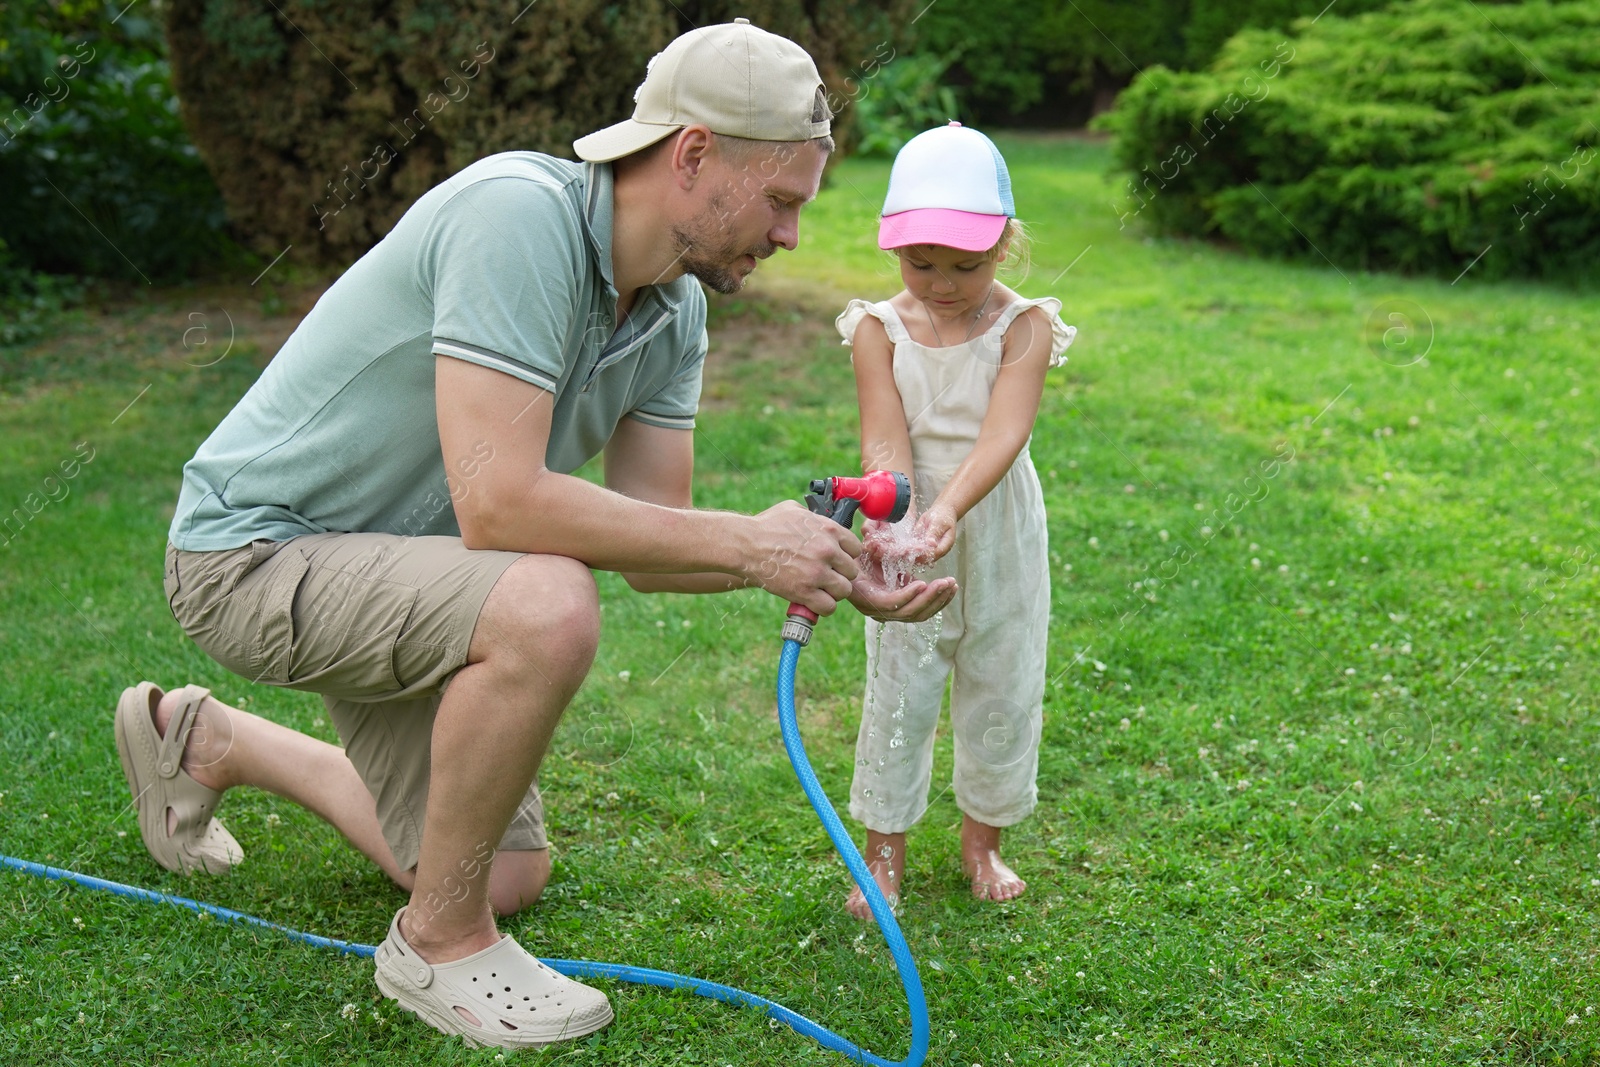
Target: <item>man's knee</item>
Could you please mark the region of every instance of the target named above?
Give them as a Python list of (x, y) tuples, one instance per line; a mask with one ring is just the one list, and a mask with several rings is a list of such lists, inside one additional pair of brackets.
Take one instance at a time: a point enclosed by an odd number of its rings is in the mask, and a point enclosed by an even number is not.
[(545, 848), (525, 851), (506, 851), (497, 853), (490, 875), (489, 896), (491, 905), (497, 915), (507, 916), (533, 904), (540, 896), (548, 881), (551, 867), (549, 850)]
[(598, 647), (600, 628), (598, 593), (592, 574), (583, 563), (561, 556), (527, 555), (511, 565), (497, 582), (481, 613), (473, 644), (491, 654), (496, 647), (538, 650), (537, 660), (571, 667), (586, 674)]

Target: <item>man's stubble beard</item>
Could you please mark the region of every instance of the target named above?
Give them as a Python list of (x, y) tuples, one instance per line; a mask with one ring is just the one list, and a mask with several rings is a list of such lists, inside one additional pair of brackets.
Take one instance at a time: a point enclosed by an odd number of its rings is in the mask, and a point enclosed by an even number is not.
[(749, 275), (734, 270), (735, 262), (746, 253), (761, 259), (776, 250), (772, 243), (764, 243), (756, 248), (742, 249), (735, 239), (726, 236), (724, 221), (732, 213), (727, 210), (727, 197), (719, 192), (709, 200), (705, 209), (685, 224), (672, 230), (673, 239), (680, 251), (678, 261), (684, 272), (695, 277), (717, 293), (732, 294), (742, 289)]

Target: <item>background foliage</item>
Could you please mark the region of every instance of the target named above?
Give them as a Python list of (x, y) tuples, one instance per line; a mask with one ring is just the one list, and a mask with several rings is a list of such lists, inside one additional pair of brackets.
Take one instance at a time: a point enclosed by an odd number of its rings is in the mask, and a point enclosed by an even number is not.
[(136, 7), (122, 15), (98, 2), (0, 4), (0, 211), (0, 304), (8, 308), (6, 330), (12, 335), (28, 328), (28, 309), (40, 301), (50, 303), (62, 286), (39, 278), (38, 272), (150, 281), (177, 279), (224, 260), (229, 252), (222, 200), (182, 126), (168, 77), (160, 26)]
[(898, 57), (885, 66), (866, 91), (857, 98), (854, 126), (856, 154), (891, 159), (907, 141), (923, 131), (960, 117), (961, 109), (957, 92), (943, 81), (953, 58), (925, 53)]
[[(1458, 272), (1491, 245), (1479, 269), (1490, 275), (1592, 276), (1600, 246), (1600, 171), (1595, 156), (1600, 116), (1600, 2), (1502, 4), (1486, 9), (1463, 0), (1419, 0), (1383, 12), (1299, 24), (1290, 37), (1259, 31), (1238, 34), (1204, 74), (1152, 68), (1133, 84), (1102, 124), (1118, 134), (1117, 162), (1133, 176), (1119, 199), (1124, 217), (1142, 216), (1166, 231), (1219, 235), (1261, 252), (1326, 258), (1341, 266)], [(1267, 73), (1270, 60), (1287, 56), (1275, 77)]]
[[(626, 117), (647, 61), (681, 31), (742, 16), (807, 48), (839, 101), (853, 97), (843, 83), (909, 16), (906, 0), (870, 6), (831, 0), (808, 4), (794, 0), (604, 3), (593, 0), (543, 0), (521, 13), (490, 0), (374, 0), (337, 4), (256, 0), (173, 0), (166, 9), (174, 75), (191, 133), (211, 166), (236, 224), (269, 256), (293, 242), (297, 254), (346, 263), (383, 235), (409, 204), (444, 177), (488, 153), (511, 149), (537, 150), (570, 158), (573, 139)], [(481, 59), (477, 75), (464, 79), (461, 65)], [(845, 106), (838, 133), (847, 137), (851, 109)]]
[[(992, 124), (1076, 125), (1109, 105), (1114, 94), (1143, 69), (1158, 64), (1174, 69), (1196, 69), (1210, 63), (1226, 39), (1242, 28), (1284, 28), (1297, 17), (1317, 15), (1328, 0), (1145, 0), (1135, 4), (1110, 0), (940, 0), (917, 21), (918, 49), (936, 55), (956, 55), (953, 79), (962, 88), (974, 122)], [(1388, 0), (1339, 0), (1338, 11), (1347, 14), (1383, 6)]]

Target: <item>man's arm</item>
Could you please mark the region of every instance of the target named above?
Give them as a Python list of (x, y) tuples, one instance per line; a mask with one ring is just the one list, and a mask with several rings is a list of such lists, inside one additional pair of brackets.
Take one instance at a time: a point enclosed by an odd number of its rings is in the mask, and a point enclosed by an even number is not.
[[(607, 487), (637, 499), (676, 508), (692, 508), (693, 434), (689, 431), (659, 428), (625, 418), (605, 451)], [(849, 600), (865, 615), (895, 621), (922, 621), (943, 608), (955, 594), (954, 578), (944, 578), (935, 583), (916, 581), (903, 588), (891, 588), (883, 580), (880, 567), (863, 566), (854, 581)], [(630, 586), (641, 592), (713, 593), (754, 584), (718, 573), (672, 574), (625, 573)]]
[[(603, 453), (606, 487), (632, 499), (675, 509), (692, 509), (693, 431), (655, 427), (631, 418), (622, 419)], [(745, 578), (714, 571), (697, 573), (669, 574), (623, 571), (623, 576), (637, 592), (715, 593), (746, 587), (754, 583)]]
[[(754, 516), (676, 508), (633, 497), (546, 469), (545, 458), (551, 424), (552, 394), (501, 372), (449, 357), (436, 357), (436, 403), (441, 446), (457, 519), (467, 548), (565, 555), (597, 568), (632, 574), (719, 574), (734, 586), (755, 585), (825, 615), (852, 594), (860, 545), (853, 534), (787, 501)], [(687, 474), (680, 462), (665, 464), (680, 487), (665, 491), (687, 497)]]

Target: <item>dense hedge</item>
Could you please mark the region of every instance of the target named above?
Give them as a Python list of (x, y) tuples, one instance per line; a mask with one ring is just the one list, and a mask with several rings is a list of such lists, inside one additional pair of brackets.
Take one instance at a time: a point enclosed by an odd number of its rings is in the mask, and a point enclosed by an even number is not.
[(854, 75), (886, 53), (880, 45), (911, 17), (911, 0), (861, 6), (846, 0), (637, 0), (622, 4), (585, 0), (540, 0), (522, 7), (489, 0), (169, 0), (165, 10), (175, 81), (188, 127), (221, 188), (234, 224), (268, 256), (293, 243), (296, 257), (348, 263), (382, 236), (410, 203), (445, 176), (488, 153), (527, 148), (570, 157), (574, 138), (627, 116), (647, 61), (680, 31), (743, 16), (808, 48), (844, 111), (839, 132), (847, 134)]
[(60, 289), (38, 281), (37, 272), (156, 281), (181, 277), (226, 258), (232, 246), (225, 236), (223, 202), (180, 122), (165, 65), (160, 27), (138, 9), (109, 8), (96, 2), (0, 4), (0, 275), (0, 307), (7, 308), (6, 342), (18, 308)]
[(1416, 0), (1391, 10), (1301, 24), (1288, 36), (1252, 31), (1233, 37), (1208, 72), (1184, 74), (1154, 68), (1135, 81), (1103, 124), (1118, 133), (1117, 162), (1132, 175), (1113, 206), (1125, 223), (1136, 218), (1179, 233), (1218, 235), (1257, 251), (1328, 259), (1341, 267), (1396, 268), (1456, 275), (1487, 248), (1474, 275), (1594, 275), (1600, 251), (1600, 0), (1484, 6), (1463, 0)]
[[(1140, 70), (1159, 64), (1172, 69), (1199, 69), (1211, 62), (1226, 39), (1244, 28), (1285, 28), (1296, 18), (1314, 16), (1327, 6), (1327, 0), (1147, 0), (1137, 3), (1109, 0), (939, 0), (916, 23), (918, 50), (955, 58), (954, 78), (974, 122), (1003, 123), (1020, 117), (1049, 122), (1079, 121), (1108, 104), (1114, 91), (1126, 85)], [(1383, 6), (1391, 0), (1340, 0), (1336, 9), (1346, 15)]]

